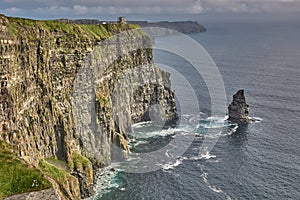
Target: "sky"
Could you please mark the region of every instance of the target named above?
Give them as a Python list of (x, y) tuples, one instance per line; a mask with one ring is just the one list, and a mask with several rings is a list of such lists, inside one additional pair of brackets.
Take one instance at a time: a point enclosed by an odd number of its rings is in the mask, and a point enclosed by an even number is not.
[(105, 18), (109, 19), (119, 16), (128, 16), (135, 20), (139, 19), (143, 20), (149, 18), (165, 19), (179, 18), (183, 16), (219, 15), (228, 14), (234, 14), (234, 15), (247, 13), (252, 15), (264, 13), (280, 14), (289, 13), (300, 13), (300, 0), (0, 0), (0, 13), (10, 16), (14, 16), (38, 19), (67, 18), (97, 18), (95, 19)]

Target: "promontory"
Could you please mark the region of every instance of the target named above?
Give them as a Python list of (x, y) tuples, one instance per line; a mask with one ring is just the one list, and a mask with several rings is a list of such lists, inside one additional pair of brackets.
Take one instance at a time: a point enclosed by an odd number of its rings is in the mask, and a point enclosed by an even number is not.
[(129, 152), (126, 132), (130, 131), (132, 123), (149, 120), (148, 111), (152, 104), (159, 105), (164, 111), (164, 116), (167, 122), (171, 122), (177, 119), (175, 96), (171, 88), (170, 79), (170, 74), (161, 70), (153, 64), (153, 57), (150, 38), (140, 30), (134, 31), (140, 26), (129, 24), (73, 24), (49, 20), (41, 21), (8, 17), (0, 15), (0, 170), (0, 199), (25, 199), (29, 196), (39, 199), (78, 199), (88, 197), (93, 194), (94, 173), (97, 169), (109, 165), (113, 159), (119, 160), (126, 159)]

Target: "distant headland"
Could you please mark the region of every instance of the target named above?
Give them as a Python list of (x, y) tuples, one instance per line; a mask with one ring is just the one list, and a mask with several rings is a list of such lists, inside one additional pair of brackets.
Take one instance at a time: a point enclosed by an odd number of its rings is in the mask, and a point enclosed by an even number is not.
[(167, 31), (163, 33), (161, 31), (159, 34), (155, 34), (155, 36), (159, 36), (172, 34), (172, 29), (174, 31), (175, 31), (186, 34), (193, 33), (199, 33), (207, 31), (207, 29), (202, 25), (195, 21), (172, 21), (174, 22), (166, 21), (153, 22), (143, 21), (126, 21), (126, 17), (120, 17), (119, 16), (118, 21), (102, 21), (95, 19), (77, 19), (73, 20), (67, 19), (60, 19), (57, 21), (74, 24), (113, 24), (117, 23), (124, 24), (128, 23), (129, 24), (137, 24), (142, 27), (154, 27), (163, 28), (171, 30), (171, 31)]

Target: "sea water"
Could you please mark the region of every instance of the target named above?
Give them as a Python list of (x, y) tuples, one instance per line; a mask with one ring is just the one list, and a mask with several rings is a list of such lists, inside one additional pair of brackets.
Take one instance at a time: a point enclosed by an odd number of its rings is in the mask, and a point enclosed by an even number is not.
[[(226, 118), (210, 116), (210, 95), (203, 79), (194, 76), (192, 71), (186, 70), (189, 65), (185, 60), (169, 53), (158, 50), (154, 51), (155, 62), (167, 65), (181, 72), (193, 87), (197, 94), (200, 112), (196, 114), (183, 113), (180, 129), (157, 129), (150, 123), (142, 123), (134, 125), (134, 134), (130, 138), (131, 152), (151, 152), (166, 146), (175, 138), (177, 134), (184, 131), (195, 135), (194, 139), (187, 151), (173, 162), (162, 165), (160, 170), (144, 173), (128, 173), (122, 170), (110, 171), (110, 167), (101, 171), (96, 194), (92, 199), (146, 200), (203, 199), (300, 199), (300, 122), (300, 23), (295, 20), (291, 22), (288, 20), (283, 22), (254, 20), (238, 21), (227, 20), (220, 22), (209, 22), (204, 25), (209, 29), (206, 33), (188, 35), (203, 46), (216, 63), (223, 79), (226, 91), (228, 105), (232, 99), (232, 95), (239, 89), (243, 88), (250, 108), (250, 115), (262, 119), (261, 123), (253, 123), (246, 126), (239, 126), (233, 123), (228, 125)], [(222, 132), (215, 136), (220, 139), (210, 152), (198, 154), (206, 135), (208, 129), (223, 127)], [(167, 38), (158, 38), (158, 42)]]

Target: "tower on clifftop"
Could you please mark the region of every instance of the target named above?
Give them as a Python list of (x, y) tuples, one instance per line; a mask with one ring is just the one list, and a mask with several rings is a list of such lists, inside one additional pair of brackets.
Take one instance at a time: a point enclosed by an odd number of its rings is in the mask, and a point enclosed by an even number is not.
[(123, 16), (119, 17), (118, 18), (118, 23), (121, 24), (126, 24), (126, 18)]

